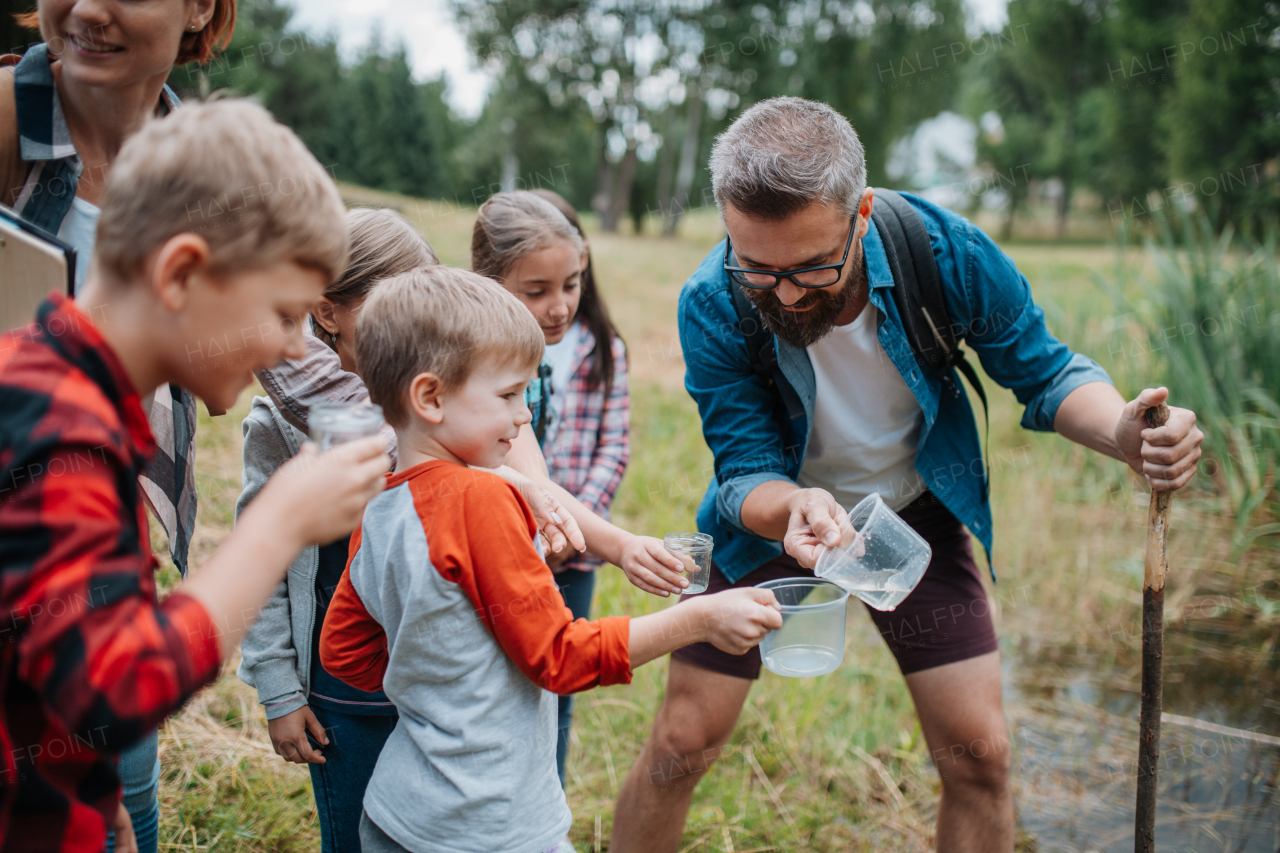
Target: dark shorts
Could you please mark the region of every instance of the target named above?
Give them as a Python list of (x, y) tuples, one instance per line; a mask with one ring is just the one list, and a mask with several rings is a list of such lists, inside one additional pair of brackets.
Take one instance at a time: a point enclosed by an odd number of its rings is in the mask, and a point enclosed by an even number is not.
[[(997, 650), (998, 646), (988, 600), (973, 554), (970, 532), (930, 493), (926, 493), (898, 514), (932, 546), (932, 560), (919, 584), (895, 610), (885, 612), (866, 607), (904, 675), (968, 659)], [(757, 648), (743, 655), (729, 655), (706, 642), (679, 649), (672, 656), (720, 673), (748, 679), (758, 679), (762, 660)], [(778, 578), (813, 577), (813, 571), (801, 567), (793, 557), (782, 554), (732, 584), (713, 562), (707, 594), (731, 588), (750, 586)]]

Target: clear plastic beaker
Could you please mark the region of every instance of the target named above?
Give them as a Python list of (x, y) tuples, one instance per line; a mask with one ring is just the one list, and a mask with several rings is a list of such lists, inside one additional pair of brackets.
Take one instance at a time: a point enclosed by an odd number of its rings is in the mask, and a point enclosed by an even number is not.
[(685, 567), (685, 575), (690, 585), (680, 592), (685, 595), (702, 593), (708, 588), (714, 539), (710, 535), (696, 532), (674, 532), (664, 535), (664, 547), (679, 558)]
[(815, 563), (815, 574), (832, 582), (856, 595), (872, 607), (883, 611), (894, 610), (918, 584), (931, 560), (931, 549), (927, 542), (885, 504), (879, 494), (873, 494), (863, 500), (849, 513), (848, 520), (841, 528), (842, 539), (838, 546), (824, 550)]
[(783, 626), (765, 635), (759, 646), (764, 667), (777, 674), (790, 677), (811, 677), (833, 672), (843, 662), (846, 610), (849, 593), (834, 584), (820, 579), (797, 577), (773, 580), (758, 584), (758, 588), (771, 590), (781, 606)]
[(383, 423), (383, 413), (381, 407), (374, 404), (322, 403), (310, 407), (308, 414), (308, 424), (311, 439), (317, 444), (320, 451), (325, 451), (335, 446), (369, 436), (378, 435)]

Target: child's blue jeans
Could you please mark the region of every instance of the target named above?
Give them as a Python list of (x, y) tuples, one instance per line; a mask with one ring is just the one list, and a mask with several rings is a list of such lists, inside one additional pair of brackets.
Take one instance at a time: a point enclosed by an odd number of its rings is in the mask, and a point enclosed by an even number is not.
[[(159, 809), (157, 796), (160, 765), (158, 758), (158, 731), (153, 731), (140, 741), (121, 752), (118, 763), (118, 773), (122, 783), (123, 802), (131, 817), (139, 853), (156, 853), (158, 846)], [(105, 853), (114, 853), (114, 832), (109, 831)]]
[[(555, 575), (555, 579), (566, 605), (570, 610), (574, 618), (589, 618), (590, 607), (595, 583), (595, 571), (582, 571), (570, 568)], [(563, 789), (566, 773), (565, 768), (570, 735), (574, 700), (573, 696), (560, 696), (558, 703), (558, 725), (556, 758), (558, 774)]]
[(324, 764), (309, 764), (321, 831), (321, 853), (361, 853), (359, 828), (364, 794), (383, 746), (395, 727), (399, 716), (350, 714), (313, 704), (311, 709), (325, 730), (330, 742), (322, 746), (307, 733), (312, 746), (320, 748), (326, 760)]

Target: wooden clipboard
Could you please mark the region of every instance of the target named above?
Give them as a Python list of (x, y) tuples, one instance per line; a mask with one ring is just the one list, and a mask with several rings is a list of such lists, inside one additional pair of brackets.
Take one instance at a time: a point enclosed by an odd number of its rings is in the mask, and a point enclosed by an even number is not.
[(69, 296), (74, 295), (74, 278), (76, 266), (76, 251), (53, 235), (25, 220), (10, 208), (0, 205), (0, 329), (5, 330), (24, 326), (32, 321), (39, 305), (51, 291), (57, 290)]

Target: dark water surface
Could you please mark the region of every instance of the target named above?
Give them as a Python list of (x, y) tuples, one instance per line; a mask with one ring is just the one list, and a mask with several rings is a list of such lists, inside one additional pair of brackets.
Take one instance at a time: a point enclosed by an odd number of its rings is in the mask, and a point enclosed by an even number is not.
[[(1176, 627), (1167, 635), (1156, 841), (1157, 851), (1230, 851), (1234, 853), (1277, 853), (1280, 848), (1280, 672), (1272, 628), (1208, 621)], [(1023, 850), (1108, 853), (1133, 850), (1140, 669), (1135, 640), (1118, 653), (1112, 645), (1105, 654), (1085, 649), (1046, 649), (1006, 655), (1006, 705), (1014, 755), (1015, 792)]]

